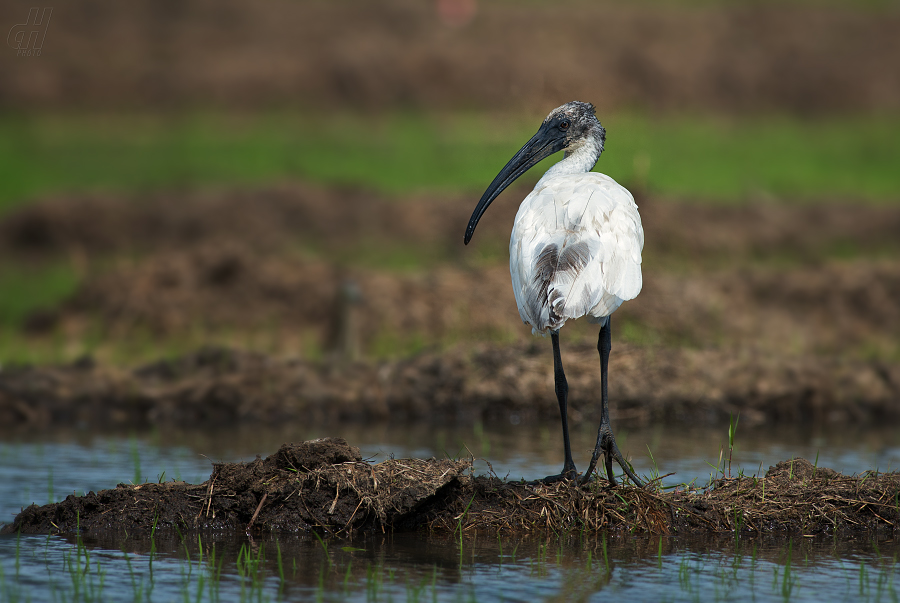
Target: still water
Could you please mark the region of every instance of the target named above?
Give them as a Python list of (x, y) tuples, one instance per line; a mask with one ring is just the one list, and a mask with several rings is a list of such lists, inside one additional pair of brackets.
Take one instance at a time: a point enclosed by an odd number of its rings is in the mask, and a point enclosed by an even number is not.
[[(184, 536), (159, 533), (152, 539), (120, 539), (17, 536), (0, 537), (0, 601), (141, 600), (145, 601), (290, 600), (426, 601), (643, 600), (697, 600), (898, 601), (900, 597), (900, 539), (781, 538), (775, 535), (736, 539), (729, 535), (714, 538), (560, 535), (498, 538), (485, 535), (366, 534), (349, 541), (323, 540), (307, 534), (250, 539), (244, 534), (201, 533)], [(0, 435), (0, 522), (8, 522), (25, 505), (59, 500), (70, 494), (115, 487), (116, 483), (178, 479), (199, 483), (209, 475), (212, 461), (248, 460), (274, 452), (282, 442), (329, 436), (343, 436), (375, 463), (390, 457), (473, 456), (488, 460), (497, 475), (530, 479), (558, 472), (563, 458), (558, 427), (478, 426), (464, 428), (375, 425), (312, 430), (159, 431), (127, 434), (99, 434), (76, 430)], [(884, 472), (900, 468), (900, 440), (894, 427), (857, 429), (744, 428), (739, 425), (731, 465), (731, 473), (760, 474), (778, 461), (801, 457), (848, 474), (876, 468)], [(641, 475), (658, 469), (666, 484), (707, 483), (721, 456), (727, 470), (727, 428), (659, 427), (618, 431), (619, 444)], [(595, 436), (586, 426), (572, 433), (576, 464), (585, 467)], [(478, 461), (476, 472), (488, 471), (487, 463)]]

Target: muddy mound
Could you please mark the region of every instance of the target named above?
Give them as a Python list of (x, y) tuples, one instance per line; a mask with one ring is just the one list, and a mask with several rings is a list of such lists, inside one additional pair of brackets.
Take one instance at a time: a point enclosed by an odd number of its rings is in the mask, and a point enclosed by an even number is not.
[[(61, 367), (6, 368), (0, 372), (0, 420), (5, 425), (89, 424), (96, 428), (159, 425), (281, 424), (288, 420), (315, 423), (390, 421), (425, 421), (433, 423), (470, 423), (477, 420), (522, 423), (558, 420), (549, 342), (539, 341), (527, 346), (457, 348), (390, 362), (360, 362), (342, 365), (326, 362), (291, 360), (211, 348), (177, 360), (159, 362), (130, 371), (84, 361)], [(754, 354), (744, 350), (672, 350), (616, 345), (611, 362), (612, 419), (641, 426), (656, 421), (716, 425), (739, 413), (743, 424), (801, 421), (805, 423), (893, 421), (900, 417), (900, 367), (889, 363)], [(570, 421), (599, 416), (600, 367), (594, 344), (566, 348), (566, 371), (570, 389)]]
[(420, 507), (452, 483), (458, 482), (471, 467), (471, 461), (401, 459), (371, 465), (363, 461), (357, 448), (340, 439), (327, 438), (296, 444), (285, 444), (273, 455), (247, 463), (216, 463), (209, 480), (198, 486), (175, 482), (129, 486), (120, 483), (116, 489), (87, 494), (82, 497), (69, 496), (61, 503), (40, 507), (32, 506), (22, 512), (8, 530), (35, 533), (81, 531), (85, 533), (124, 530), (131, 533), (180, 528), (250, 529), (254, 526), (273, 531), (288, 532), (321, 528), (328, 532), (394, 526), (420, 511)]
[[(794, 111), (798, 112), (896, 110), (900, 105), (898, 12), (870, 7), (854, 11), (849, 3), (821, 7), (812, 3), (683, 6), (566, 3), (565, 7), (481, 2), (471, 21), (458, 27), (441, 20), (435, 4), (409, 1), (320, 3), (219, 1), (198, 0), (165, 7), (151, 0), (98, 8), (87, 0), (67, 4), (65, 19), (53, 20), (39, 60), (17, 57), (10, 51), (0, 64), (1, 104), (19, 108), (187, 107), (269, 108), (273, 106), (340, 107), (552, 107), (572, 97), (591, 99), (605, 109), (624, 108)], [(2, 9), (3, 23), (21, 23), (29, 11), (14, 3)]]
[(446, 514), (431, 522), (428, 527), (449, 531), (456, 529), (493, 532), (517, 532), (535, 530), (551, 530), (556, 533), (572, 530), (622, 530), (668, 534), (733, 532), (749, 534), (775, 533), (836, 534), (864, 530), (893, 532), (900, 508), (892, 498), (900, 488), (900, 473), (867, 472), (861, 476), (846, 476), (827, 468), (816, 468), (803, 458), (778, 463), (763, 477), (722, 477), (706, 488), (680, 488), (668, 493), (631, 487), (601, 488), (607, 482), (601, 478), (587, 487), (577, 488), (567, 483), (542, 486), (504, 483), (496, 478), (477, 478), (472, 482), (474, 498), (459, 523), (454, 524)]
[(326, 438), (297, 445), (284, 444), (275, 455), (248, 463), (215, 465), (209, 480), (199, 485), (180, 483), (126, 485), (40, 507), (33, 505), (22, 511), (3, 532), (81, 534), (120, 532), (139, 534), (158, 530), (221, 529), (285, 532), (315, 530), (334, 535), (363, 530), (396, 530), (426, 528), (439, 532), (500, 532), (589, 530), (638, 531), (662, 534), (733, 531), (750, 533), (771, 532), (817, 534), (891, 529), (900, 519), (900, 511), (893, 497), (900, 487), (900, 473), (871, 473), (852, 478), (827, 469), (817, 469), (805, 460), (784, 461), (763, 477), (722, 478), (706, 490), (682, 489), (669, 494), (629, 487), (608, 488), (601, 478), (581, 487), (569, 482), (546, 485), (511, 483), (493, 476), (471, 477), (472, 460), (392, 459), (373, 465), (361, 460), (358, 450), (343, 440)]

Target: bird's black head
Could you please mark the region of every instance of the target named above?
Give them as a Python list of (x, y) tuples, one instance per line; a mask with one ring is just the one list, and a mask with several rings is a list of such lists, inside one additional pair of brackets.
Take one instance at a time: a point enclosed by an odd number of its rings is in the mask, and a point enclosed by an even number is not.
[(606, 131), (595, 116), (595, 108), (592, 104), (578, 101), (572, 101), (553, 110), (545, 119), (538, 133), (550, 137), (559, 132), (564, 138), (564, 148), (568, 153), (587, 142), (593, 142), (599, 146), (599, 152), (604, 148)]
[(602, 151), (605, 140), (605, 130), (595, 116), (595, 109), (592, 104), (576, 101), (572, 101), (555, 109), (545, 118), (536, 134), (520, 149), (493, 180), (476, 207), (468, 224), (464, 239), (466, 245), (470, 241), (478, 222), (492, 201), (509, 185), (533, 166), (545, 158), (564, 149), (567, 156), (588, 143), (595, 147), (594, 161)]

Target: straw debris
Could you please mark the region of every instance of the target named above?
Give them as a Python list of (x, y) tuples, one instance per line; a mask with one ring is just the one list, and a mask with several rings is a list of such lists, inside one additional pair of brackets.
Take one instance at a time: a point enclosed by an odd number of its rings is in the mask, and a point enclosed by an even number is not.
[(847, 476), (827, 468), (816, 467), (806, 459), (794, 459), (780, 462), (768, 470), (764, 478), (746, 477), (719, 479), (712, 488), (699, 494), (677, 492), (672, 501), (673, 507), (681, 511), (676, 523), (680, 529), (708, 528), (717, 531), (765, 532), (801, 532), (806, 535), (849, 531), (895, 529), (900, 523), (900, 472), (884, 473), (870, 470), (859, 475)]
[(707, 533), (777, 533), (805, 535), (894, 530), (900, 523), (900, 473), (867, 472), (851, 477), (797, 458), (779, 463), (762, 476), (717, 479), (707, 488), (681, 487), (673, 491), (627, 486), (612, 488), (601, 478), (581, 487), (570, 482), (539, 484), (506, 481), (494, 475), (473, 477), (473, 459), (390, 459), (372, 465), (343, 439), (327, 438), (296, 444), (284, 444), (274, 455), (247, 463), (216, 463), (208, 481), (198, 485), (175, 483), (126, 485), (82, 496), (70, 496), (60, 503), (27, 507), (2, 532), (45, 533), (99, 533), (125, 530), (130, 534), (170, 529), (225, 529), (258, 532), (316, 531), (332, 535), (346, 535), (354, 532), (427, 529), (435, 533), (454, 534), (601, 531), (662, 534)]

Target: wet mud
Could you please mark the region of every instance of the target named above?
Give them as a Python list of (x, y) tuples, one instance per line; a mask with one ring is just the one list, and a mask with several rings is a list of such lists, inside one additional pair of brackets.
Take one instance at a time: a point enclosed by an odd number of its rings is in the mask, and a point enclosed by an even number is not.
[[(6, 427), (40, 428), (46, 426), (80, 424), (100, 428), (195, 425), (277, 425), (292, 421), (321, 424), (379, 421), (470, 424), (476, 421), (522, 424), (559, 420), (549, 342), (540, 339), (523, 346), (464, 346), (393, 361), (336, 364), (328, 361), (294, 360), (209, 347), (181, 358), (149, 364), (133, 370), (92, 363), (89, 359), (59, 367), (11, 367), (0, 371), (0, 419)], [(890, 362), (800, 358), (775, 358), (738, 351), (728, 354), (720, 350), (662, 349), (615, 345), (610, 386), (612, 420), (620, 424), (639, 426), (657, 421), (718, 425), (739, 414), (743, 425), (798, 422), (817, 424), (850, 422), (861, 424), (900, 420), (900, 366)], [(570, 420), (600, 416), (600, 373), (596, 348), (588, 344), (568, 347), (566, 357)]]
[(471, 459), (390, 459), (374, 465), (362, 460), (358, 449), (341, 439), (326, 438), (298, 444), (284, 444), (274, 455), (248, 463), (216, 463), (208, 481), (195, 485), (177, 482), (126, 485), (82, 496), (70, 495), (63, 502), (26, 508), (2, 532), (9, 533), (107, 534), (116, 533), (133, 535), (202, 529), (245, 531), (249, 533), (316, 531), (338, 536), (363, 531), (427, 530), (437, 533), (497, 533), (593, 531), (668, 534), (739, 532), (750, 534), (845, 534), (864, 531), (891, 532), (900, 520), (900, 473), (868, 473), (849, 477), (800, 459), (778, 463), (763, 476), (722, 478), (706, 489), (681, 488), (668, 492), (624, 486), (609, 489), (607, 481), (598, 478), (583, 487), (567, 482), (541, 486), (506, 481), (494, 476), (473, 476)]

